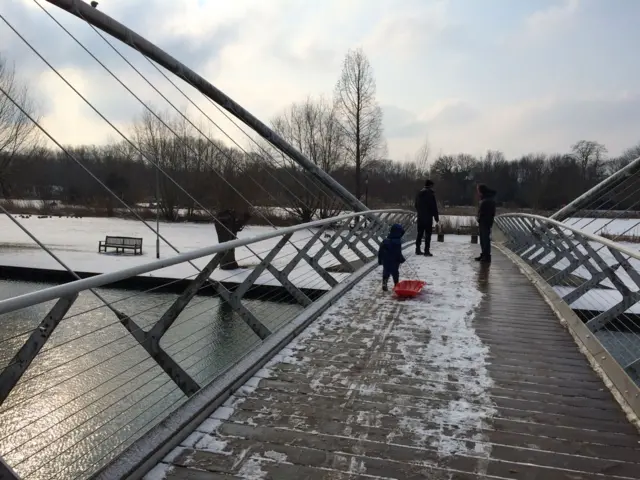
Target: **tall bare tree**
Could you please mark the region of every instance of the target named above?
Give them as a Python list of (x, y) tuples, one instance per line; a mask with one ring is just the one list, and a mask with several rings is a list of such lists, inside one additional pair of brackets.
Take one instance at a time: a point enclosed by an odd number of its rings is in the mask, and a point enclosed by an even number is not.
[(355, 194), (357, 198), (361, 198), (362, 190), (362, 171), (370, 161), (382, 158), (386, 152), (386, 145), (383, 134), (382, 111), (376, 100), (376, 84), (372, 67), (362, 49), (348, 51), (344, 61), (341, 74), (335, 88), (335, 97), (345, 138), (345, 148), (348, 159), (355, 165)]
[(172, 127), (173, 120), (169, 114), (163, 113), (159, 116), (162, 121), (147, 111), (144, 111), (134, 126), (134, 135), (137, 146), (144, 155), (145, 161), (154, 172), (154, 179), (157, 174), (160, 199), (156, 208), (160, 209), (161, 214), (165, 220), (172, 221), (177, 220), (180, 196), (179, 189), (162, 173), (155, 171), (156, 167), (152, 165), (152, 161), (168, 174), (172, 176), (178, 174), (183, 163), (181, 156), (181, 146), (168, 126)]
[(582, 171), (583, 179), (586, 182), (597, 176), (602, 168), (605, 158), (606, 160), (607, 149), (604, 145), (594, 141), (580, 140), (571, 147), (571, 150), (574, 157), (579, 163)]
[(630, 161), (632, 161), (640, 157), (640, 142), (632, 147), (626, 149), (622, 154), (620, 158), (624, 158)]
[(613, 174), (626, 166), (634, 160), (640, 157), (640, 142), (634, 146), (629, 148), (628, 148), (618, 157), (611, 158), (609, 161), (604, 164), (603, 173), (608, 176)]
[[(28, 85), (19, 79), (16, 75), (14, 67), (7, 64), (6, 60), (0, 55), (0, 85), (6, 94), (0, 93), (0, 187), (1, 193), (6, 195), (9, 184), (10, 171), (13, 163), (18, 156), (28, 156), (39, 147), (41, 136), (35, 124), (30, 120), (26, 114), (38, 120), (35, 105), (31, 97)], [(26, 113), (22, 112), (9, 98), (10, 96)]]
[[(308, 97), (304, 102), (293, 104), (273, 120), (272, 124), (275, 131), (326, 172), (332, 174), (343, 162), (344, 134), (338, 120), (335, 105), (321, 98), (317, 100)], [(292, 177), (287, 183), (287, 197), (292, 206), (290, 212), (303, 222), (311, 221), (314, 216), (318, 215), (322, 218), (327, 218), (338, 213), (339, 207), (334, 198), (328, 198), (326, 192), (318, 187), (310, 175), (290, 160), (287, 165)]]
[(424, 142), (416, 152), (414, 162), (418, 170), (419, 174), (423, 176), (426, 175), (429, 169), (429, 164), (431, 157), (431, 146), (428, 138), (425, 138)]
[[(242, 193), (242, 170), (246, 159), (241, 151), (227, 147), (218, 140), (204, 137), (184, 116), (164, 113), (154, 116), (146, 110), (134, 126), (134, 134), (138, 147), (148, 159), (152, 159), (169, 175), (159, 174), (160, 211), (165, 219), (171, 221), (177, 220), (180, 207), (186, 206), (188, 215), (194, 215), (197, 200), (199, 204), (208, 203), (215, 211), (214, 225), (220, 243), (236, 239), (238, 232), (242, 230), (251, 216), (250, 209)], [(234, 249), (225, 252), (221, 265), (221, 269), (234, 269), (238, 268)], [(173, 178), (182, 188), (171, 181), (168, 176)], [(156, 167), (149, 167), (154, 172)]]

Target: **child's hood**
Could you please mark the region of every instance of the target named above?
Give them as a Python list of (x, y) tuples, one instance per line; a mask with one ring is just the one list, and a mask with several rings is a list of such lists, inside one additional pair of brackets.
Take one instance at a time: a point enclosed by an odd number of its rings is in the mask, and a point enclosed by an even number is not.
[(393, 239), (399, 239), (403, 236), (405, 232), (403, 227), (399, 224), (393, 224), (391, 228), (389, 233), (388, 238)]

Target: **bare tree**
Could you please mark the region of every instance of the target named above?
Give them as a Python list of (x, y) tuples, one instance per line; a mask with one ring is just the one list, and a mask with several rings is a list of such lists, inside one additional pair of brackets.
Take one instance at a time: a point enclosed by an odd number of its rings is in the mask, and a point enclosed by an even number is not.
[(365, 54), (361, 49), (349, 51), (345, 58), (341, 74), (335, 88), (336, 101), (345, 138), (345, 148), (348, 159), (355, 165), (355, 196), (360, 199), (362, 192), (362, 170), (369, 161), (383, 158), (386, 151), (386, 144), (383, 137), (382, 112), (376, 100), (376, 84), (372, 68)]
[[(177, 221), (181, 195), (179, 189), (168, 176), (175, 178), (179, 177), (185, 165), (185, 151), (182, 140), (172, 132), (180, 134), (178, 122), (167, 113), (161, 113), (158, 117), (145, 110), (134, 126), (134, 138), (138, 148), (154, 173), (153, 180), (158, 175), (159, 196), (157, 208), (159, 208), (162, 216), (169, 221)], [(156, 171), (155, 165), (159, 166), (167, 175)]]
[[(326, 172), (332, 174), (343, 162), (344, 134), (338, 120), (335, 105), (321, 98), (317, 100), (308, 98), (302, 103), (294, 103), (271, 122), (275, 131)], [(317, 215), (324, 219), (339, 213), (339, 206), (334, 198), (329, 198), (324, 190), (319, 187), (306, 171), (293, 162), (288, 160), (286, 167), (291, 172), (291, 177), (287, 182), (286, 194), (291, 205), (290, 212), (303, 222), (309, 222)]]
[(523, 155), (517, 162), (517, 179), (518, 193), (522, 200), (518, 203), (523, 203), (528, 205), (535, 210), (539, 209), (544, 195), (545, 179), (548, 173), (547, 164), (547, 156), (541, 153)]
[[(237, 234), (243, 229), (251, 216), (250, 209), (245, 196), (241, 190), (246, 188), (242, 173), (246, 159), (241, 151), (227, 147), (218, 140), (203, 136), (201, 128), (196, 128), (182, 115), (175, 116), (166, 114), (159, 115), (160, 119), (146, 111), (134, 126), (136, 143), (147, 159), (152, 160), (163, 169), (166, 174), (159, 174), (160, 203), (158, 207), (166, 220), (177, 221), (179, 209), (186, 206), (188, 216), (193, 215), (198, 204), (208, 203), (216, 212), (213, 220), (219, 243), (237, 239)], [(220, 268), (228, 270), (238, 268), (234, 249), (225, 252)], [(176, 180), (177, 185), (170, 179)]]
[[(246, 159), (244, 153), (236, 149), (221, 146), (222, 150), (218, 150), (215, 156), (215, 163), (208, 165), (212, 172), (215, 168), (216, 172), (211, 174), (213, 189), (216, 195), (215, 202), (216, 218), (214, 223), (219, 241), (221, 243), (237, 239), (237, 235), (247, 224), (251, 216), (251, 205), (248, 201), (248, 191), (256, 187), (246, 181)], [(227, 270), (239, 268), (235, 256), (235, 249), (225, 252), (220, 268)]]
[[(237, 239), (237, 234), (246, 226), (251, 214), (247, 211), (240, 213), (233, 209), (227, 209), (218, 212), (215, 223), (216, 231), (219, 243), (223, 243)], [(240, 268), (237, 262), (235, 254), (235, 249), (230, 249), (224, 252), (220, 264), (220, 269), (225, 270), (234, 270)]]
[(595, 141), (580, 140), (571, 147), (573, 157), (579, 162), (583, 178), (583, 181), (587, 182), (598, 175), (603, 166), (604, 160), (606, 159), (607, 149), (605, 146)]
[(431, 146), (428, 138), (425, 138), (424, 142), (416, 152), (414, 162), (419, 172), (422, 176), (426, 175), (429, 169), (429, 163), (431, 155)]
[(604, 175), (611, 175), (619, 170), (623, 168), (633, 161), (640, 157), (640, 142), (634, 146), (627, 149), (618, 157), (610, 159), (605, 165), (604, 170)]
[(496, 150), (487, 150), (486, 154), (483, 159), (488, 165), (495, 164), (499, 164), (507, 161), (505, 156), (503, 152)]
[[(10, 171), (14, 161), (19, 155), (28, 156), (40, 146), (40, 133), (35, 124), (28, 118), (27, 114), (37, 120), (36, 108), (32, 100), (28, 86), (16, 77), (15, 69), (11, 66), (0, 55), (0, 85), (6, 94), (0, 93), (0, 189), (3, 195), (7, 193)], [(22, 112), (9, 98), (10, 96), (26, 113)]]
[(640, 143), (639, 143), (635, 145), (634, 146), (627, 149), (623, 152), (620, 158), (624, 158), (630, 160), (628, 161), (632, 161), (640, 157)]

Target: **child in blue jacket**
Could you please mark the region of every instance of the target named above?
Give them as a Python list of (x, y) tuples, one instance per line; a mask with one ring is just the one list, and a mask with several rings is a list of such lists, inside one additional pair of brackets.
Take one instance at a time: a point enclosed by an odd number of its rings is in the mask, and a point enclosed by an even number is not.
[(399, 283), (399, 266), (406, 261), (402, 253), (402, 238), (405, 232), (403, 227), (399, 224), (395, 224), (391, 226), (390, 231), (386, 239), (381, 243), (378, 255), (378, 264), (383, 266), (383, 291), (388, 291), (388, 280), (391, 275), (395, 284)]

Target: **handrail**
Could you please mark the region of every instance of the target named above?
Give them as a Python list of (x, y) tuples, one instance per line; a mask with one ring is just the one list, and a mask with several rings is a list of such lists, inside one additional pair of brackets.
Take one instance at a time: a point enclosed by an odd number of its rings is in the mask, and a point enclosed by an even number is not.
[(600, 196), (604, 192), (610, 191), (628, 180), (632, 176), (637, 174), (640, 169), (640, 157), (637, 157), (627, 165), (605, 179), (569, 203), (552, 215), (553, 220), (563, 221), (573, 215), (578, 211), (588, 205), (591, 200)]
[(510, 213), (508, 214), (501, 214), (496, 218), (529, 218), (548, 223), (580, 235), (588, 239), (602, 244), (610, 248), (616, 249), (622, 253), (640, 261), (640, 251), (630, 249), (618, 243), (605, 238), (574, 227), (553, 219), (539, 215), (520, 213)]
[(640, 252), (600, 236), (550, 218), (525, 213), (496, 216), (496, 225), (504, 233), (506, 240), (500, 248), (519, 265), (551, 306), (586, 354), (596, 371), (600, 374), (631, 420), (636, 424), (640, 415), (640, 324), (638, 305), (640, 301)]
[[(60, 285), (47, 288), (0, 301), (0, 315), (41, 303), (73, 295), (85, 290), (98, 288), (128, 278), (204, 257), (224, 252), (229, 250), (301, 231), (306, 229), (320, 227), (337, 222), (363, 216), (363, 212), (358, 212), (339, 216), (275, 230), (246, 239), (238, 239), (180, 254), (169, 258), (152, 261), (148, 263), (75, 281)], [(413, 214), (415, 212), (399, 209), (391, 209), (387, 210), (369, 210), (365, 214)]]

